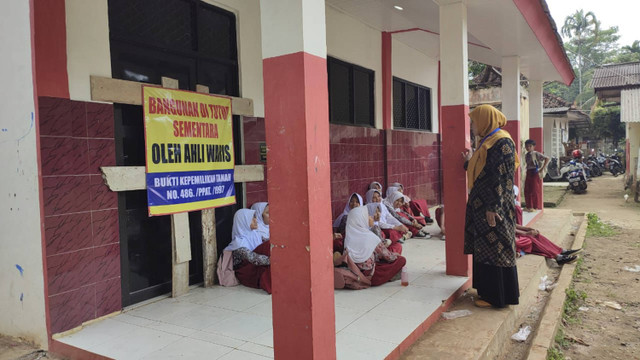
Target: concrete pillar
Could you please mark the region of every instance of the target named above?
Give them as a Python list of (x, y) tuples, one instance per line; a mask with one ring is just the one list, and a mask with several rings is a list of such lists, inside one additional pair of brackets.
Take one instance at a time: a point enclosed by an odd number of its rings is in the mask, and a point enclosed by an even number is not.
[(468, 94), (467, 9), (464, 2), (441, 2), (439, 8), (440, 31), (441, 103), (442, 124), (441, 128), (442, 144), (443, 196), (445, 207), (448, 214), (454, 214), (447, 219), (446, 266), (448, 275), (469, 276), (471, 272), (471, 257), (463, 254), (464, 238), (464, 214), (466, 210), (467, 192), (467, 181), (462, 159), (460, 154), (466, 148), (471, 148), (470, 133)]
[[(516, 151), (519, 157), (521, 155), (520, 122), (520, 100), (521, 96), (520, 87), (520, 60), (518, 56), (507, 56), (502, 58), (502, 111), (507, 119), (507, 124), (503, 129), (509, 132), (515, 144)], [(522, 188), (521, 177), (521, 170), (526, 167), (521, 163), (521, 168), (516, 170), (514, 182), (519, 188)]]
[(273, 310), (274, 354), (276, 359), (332, 359), (336, 357), (331, 223), (330, 188), (328, 87), (326, 53), (325, 0), (280, 0), (260, 2), (261, 17), (266, 138), (268, 149), (267, 176), (271, 221), (271, 269)]
[[(529, 80), (529, 130), (530, 138), (536, 142), (536, 149), (540, 152), (544, 152), (543, 121), (543, 81), (533, 80)], [(544, 204), (543, 200), (544, 186), (541, 191), (538, 193), (539, 203)], [(547, 156), (551, 156), (549, 153)]]

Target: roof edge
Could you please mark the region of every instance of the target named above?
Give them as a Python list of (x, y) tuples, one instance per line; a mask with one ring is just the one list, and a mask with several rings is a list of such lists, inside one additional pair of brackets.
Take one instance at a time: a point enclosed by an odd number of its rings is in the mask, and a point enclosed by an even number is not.
[(564, 48), (562, 40), (557, 30), (554, 20), (552, 18), (545, 0), (512, 0), (533, 32), (554, 66), (567, 86), (571, 85), (575, 78), (575, 74)]

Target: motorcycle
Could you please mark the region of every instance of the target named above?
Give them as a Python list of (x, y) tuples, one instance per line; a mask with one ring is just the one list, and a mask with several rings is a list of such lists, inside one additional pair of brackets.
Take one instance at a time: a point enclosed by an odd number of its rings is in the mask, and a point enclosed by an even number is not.
[(557, 157), (552, 157), (547, 166), (547, 172), (544, 179), (546, 181), (568, 181), (568, 176), (569, 168), (568, 164), (564, 164), (563, 166), (559, 167), (559, 161)]
[(596, 158), (599, 165), (602, 169), (606, 169), (615, 177), (620, 174), (624, 173), (624, 169), (621, 164), (617, 155), (612, 156), (612, 157), (604, 155), (605, 154), (601, 153)]
[(569, 175), (568, 173), (569, 188), (576, 194), (580, 194), (586, 192), (587, 188), (587, 177), (585, 171), (585, 167), (582, 163), (571, 160), (569, 163)]
[(588, 168), (590, 173), (590, 176), (595, 177), (601, 176), (602, 174), (602, 169), (598, 163), (596, 158), (592, 155), (590, 155), (587, 160), (585, 164)]

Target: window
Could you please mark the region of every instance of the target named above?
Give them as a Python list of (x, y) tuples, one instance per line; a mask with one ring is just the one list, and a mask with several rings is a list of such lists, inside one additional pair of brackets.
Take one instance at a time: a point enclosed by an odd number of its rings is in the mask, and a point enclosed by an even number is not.
[(414, 129), (431, 131), (431, 89), (394, 77), (393, 82), (393, 116), (394, 128)]
[(367, 126), (374, 126), (374, 71), (330, 57), (328, 59), (328, 77), (330, 122), (340, 124), (362, 125)]

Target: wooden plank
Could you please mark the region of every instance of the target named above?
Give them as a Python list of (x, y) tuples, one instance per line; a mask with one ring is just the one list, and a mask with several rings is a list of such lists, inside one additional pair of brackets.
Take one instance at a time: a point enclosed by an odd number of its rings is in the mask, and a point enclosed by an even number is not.
[[(98, 101), (136, 105), (142, 105), (142, 87), (143, 83), (131, 81), (91, 75), (90, 79), (91, 87), (91, 100)], [(231, 97), (232, 101), (232, 114), (243, 116), (254, 116), (253, 100), (245, 98)]]
[[(216, 225), (215, 209), (206, 209), (201, 211), (202, 237), (203, 259), (203, 274), (204, 286), (205, 288), (213, 286), (216, 281), (217, 257), (217, 248)], [(202, 93), (209, 93), (209, 87), (197, 84), (196, 87), (196, 91)]]
[(183, 213), (171, 214), (172, 234), (172, 239), (174, 239), (175, 247), (175, 251), (173, 255), (173, 259), (174, 263), (181, 263), (191, 261), (190, 234), (189, 219), (187, 211)]
[[(144, 166), (106, 166), (100, 168), (102, 172), (102, 176), (106, 184), (111, 191), (125, 191), (142, 190), (146, 189), (146, 170)], [(235, 165), (234, 180), (237, 183), (257, 181), (264, 181), (264, 165)]]
[[(172, 244), (172, 297), (177, 297), (186, 294), (189, 289), (189, 260), (191, 260), (190, 237), (189, 220), (188, 213), (171, 214)], [(165, 77), (162, 77), (162, 87), (177, 89), (179, 86), (178, 80)]]
[(217, 248), (216, 225), (215, 209), (206, 209), (201, 211), (202, 229), (203, 262), (203, 271), (204, 287), (212, 287), (216, 282), (217, 258)]

